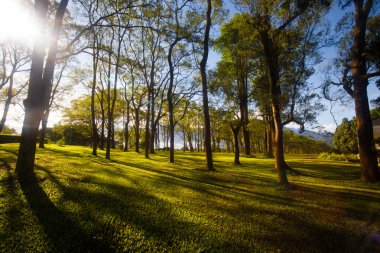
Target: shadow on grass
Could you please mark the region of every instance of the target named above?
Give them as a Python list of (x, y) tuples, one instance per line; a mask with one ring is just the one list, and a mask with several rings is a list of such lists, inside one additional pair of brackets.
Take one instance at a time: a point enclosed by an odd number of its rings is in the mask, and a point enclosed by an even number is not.
[[(174, 211), (175, 207), (165, 201), (138, 189), (116, 184), (111, 184), (104, 181), (94, 181), (86, 182), (87, 188), (79, 184), (68, 187), (62, 184), (49, 170), (40, 167), (39, 169), (45, 172), (50, 180), (63, 192), (65, 201), (80, 205), (82, 211), (75, 215), (83, 223), (92, 224), (91, 235), (101, 241), (94, 241), (103, 247), (102, 252), (117, 251), (166, 251), (170, 250), (179, 251), (195, 251), (200, 248), (209, 247), (210, 249), (227, 242), (215, 236), (211, 229), (206, 228), (180, 218)], [(241, 251), (248, 251), (247, 247), (238, 244), (226, 246), (224, 250), (229, 251), (237, 248)], [(59, 216), (64, 215), (62, 211), (52, 213), (52, 219), (62, 220), (66, 218)], [(81, 250), (93, 251), (93, 247), (89, 248), (91, 241), (86, 241)], [(80, 240), (72, 242), (70, 237), (64, 242), (72, 245), (83, 244)], [(74, 227), (77, 231), (78, 236), (87, 237), (80, 228)], [(89, 191), (89, 184), (104, 190)], [(64, 230), (60, 234), (73, 233), (68, 230)], [(46, 205), (50, 208), (51, 202), (38, 204)], [(52, 230), (52, 236), (56, 238), (56, 233)], [(70, 219), (67, 223), (71, 228)], [(41, 219), (41, 223), (46, 222)]]
[(50, 245), (50, 250), (54, 252), (85, 252), (89, 251), (94, 252), (103, 252), (109, 250), (109, 246), (105, 243), (99, 240), (92, 238), (87, 234), (81, 228), (67, 213), (55, 206), (46, 193), (39, 185), (39, 180), (34, 173), (26, 175), (19, 179), (21, 188), (29, 206), (33, 213), (37, 218), (39, 222), (43, 227)]
[(91, 155), (87, 153), (80, 154), (76, 152), (72, 152), (60, 149), (56, 149), (49, 147), (45, 147), (44, 149), (40, 149), (40, 150), (45, 151), (52, 152), (60, 156), (65, 155), (63, 156), (75, 157), (79, 158), (80, 157), (86, 157)]
[[(297, 191), (286, 194), (264, 190), (270, 189), (273, 179), (264, 175), (251, 175), (243, 169), (236, 177), (231, 170), (215, 173), (210, 173), (184, 169), (162, 169), (141, 163), (126, 162), (117, 160), (108, 161), (102, 158), (89, 158), (91, 162), (96, 161), (105, 167), (104, 171), (114, 177), (122, 177), (129, 181), (129, 172), (142, 170), (155, 173), (151, 178), (144, 178), (144, 173), (136, 173), (142, 176), (133, 184), (138, 187), (128, 187), (120, 181), (107, 181), (96, 175), (82, 173), (78, 176), (87, 180), (68, 178), (65, 172), (55, 171), (50, 168), (36, 167), (47, 176), (44, 180), (51, 182), (62, 195), (62, 199), (53, 203), (49, 196), (49, 190), (41, 178), (33, 176), (31, 181), (21, 183), (23, 192), (31, 209), (44, 229), (47, 239), (51, 245), (50, 251), (82, 252), (93, 251), (113, 252), (118, 251), (192, 251), (234, 252), (275, 251), (280, 248), (282, 252), (351, 252), (357, 249), (356, 240), (346, 227), (330, 225), (347, 213), (354, 218), (363, 219), (359, 206), (366, 202), (378, 201), (377, 197), (346, 191), (333, 190), (316, 186), (299, 188), (299, 192), (308, 192), (297, 199)], [(338, 208), (344, 210), (342, 214), (328, 207), (332, 202), (315, 204), (315, 200), (325, 200), (334, 198), (341, 200)], [(178, 190), (185, 188), (201, 193), (190, 199), (182, 199)], [(323, 169), (313, 170), (301, 163), (295, 165), (304, 168), (307, 176), (313, 177), (313, 171), (322, 173)], [(79, 155), (73, 152), (65, 152), (66, 159), (78, 159)], [(346, 200), (357, 201), (358, 207), (350, 202), (346, 207)], [(70, 204), (80, 207), (70, 210)], [(266, 246), (257, 249), (255, 243)], [(266, 187), (257, 191), (253, 188)], [(227, 219), (219, 218), (225, 214)], [(248, 188), (248, 183), (255, 187)], [(147, 185), (154, 187), (146, 189)], [(166, 197), (172, 200), (166, 202)]]
[(335, 180), (343, 181), (360, 180), (360, 170), (357, 166), (350, 164), (335, 164), (324, 162), (319, 162), (319, 166), (316, 166), (316, 164), (311, 162), (306, 163), (301, 161), (299, 162), (293, 161), (288, 162), (290, 167), (296, 168), (300, 175), (303, 176), (313, 178)]

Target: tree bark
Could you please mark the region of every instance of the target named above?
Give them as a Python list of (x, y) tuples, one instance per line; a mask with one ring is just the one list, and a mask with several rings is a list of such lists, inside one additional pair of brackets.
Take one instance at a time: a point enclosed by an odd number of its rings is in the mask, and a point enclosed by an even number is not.
[(108, 70), (106, 74), (107, 74), (107, 98), (106, 96), (107, 102), (107, 128), (106, 147), (106, 151), (105, 158), (109, 160), (110, 160), (111, 139), (112, 131), (112, 126), (113, 118), (112, 107), (111, 103), (116, 97), (112, 98), (112, 100), (111, 99), (111, 75), (112, 55), (112, 51), (113, 47), (112, 47), (114, 39), (115, 33), (113, 29), (112, 32), (112, 36), (110, 44), (110, 51), (108, 57)]
[(231, 126), (231, 129), (233, 133), (234, 141), (234, 151), (235, 149), (234, 164), (237, 165), (241, 165), (239, 157), (240, 156), (239, 141), (239, 134), (240, 126), (236, 127)]
[(361, 180), (367, 182), (378, 182), (380, 179), (380, 175), (377, 160), (377, 155), (374, 144), (373, 133), (373, 127), (370, 115), (367, 91), (368, 79), (364, 77), (367, 73), (367, 61), (365, 52), (366, 44), (366, 28), (368, 16), (373, 1), (367, 0), (365, 6), (363, 7), (364, 1), (355, 0), (355, 15), (354, 42), (351, 51), (351, 66), (354, 84), (354, 92), (355, 108), (358, 140), (359, 144), (359, 150), (361, 170)]
[(139, 109), (137, 108), (135, 108), (135, 152), (139, 153), (140, 143), (140, 124)]
[(39, 148), (45, 148), (45, 138), (47, 126), (50, 111), (50, 107), (49, 109), (48, 107), (44, 114), (41, 123), (40, 139), (39, 142)]
[(208, 86), (206, 68), (208, 56), (209, 48), (209, 36), (211, 25), (211, 13), (212, 7), (211, 0), (207, 0), (206, 21), (205, 32), (203, 44), (204, 49), (203, 54), (202, 61), (201, 59), (200, 67), (202, 83), (203, 106), (204, 118), (205, 119), (204, 126), (205, 134), (204, 143), (206, 154), (206, 168), (210, 171), (215, 171), (213, 163), (211, 144), (211, 131), (210, 120), (208, 100)]
[(129, 130), (130, 114), (130, 101), (128, 101), (127, 104), (127, 115), (126, 115), (127, 117), (124, 129), (124, 151), (126, 152), (128, 151), (129, 137)]
[(155, 115), (155, 100), (154, 95), (155, 97), (154, 91), (152, 91), (151, 112), (150, 126), (151, 131), (149, 145), (149, 152), (150, 154), (154, 154), (155, 152), (155, 138), (156, 132)]
[(100, 149), (103, 150), (104, 150), (105, 138), (105, 117), (104, 100), (104, 90), (102, 90), (101, 93), (100, 107), (101, 109), (101, 128), (100, 145)]
[(151, 91), (148, 91), (148, 92), (147, 111), (145, 127), (145, 158), (149, 159), (149, 153), (150, 135), (150, 126), (149, 128), (150, 123), (150, 119), (151, 103), (151, 98), (152, 94)]
[[(247, 87), (246, 78), (245, 76), (241, 76), (239, 82), (238, 92), (239, 94), (239, 104), (241, 116), (241, 119), (243, 123), (243, 129), (244, 147), (244, 151), (247, 156), (251, 156), (251, 149), (250, 136), (248, 128), (249, 119), (248, 110), (248, 96), (247, 91), (248, 93)], [(243, 73), (239, 75), (246, 75)], [(243, 65), (239, 67), (243, 68)]]
[(265, 122), (264, 133), (263, 131), (264, 136), (263, 143), (263, 152), (264, 154), (268, 154), (269, 153), (268, 144), (268, 135), (267, 126), (265, 125), (269, 124), (264, 121)]
[(192, 141), (193, 137), (192, 139), (192, 133), (190, 130), (187, 134), (187, 136), (189, 147), (190, 152), (194, 152), (194, 147)]

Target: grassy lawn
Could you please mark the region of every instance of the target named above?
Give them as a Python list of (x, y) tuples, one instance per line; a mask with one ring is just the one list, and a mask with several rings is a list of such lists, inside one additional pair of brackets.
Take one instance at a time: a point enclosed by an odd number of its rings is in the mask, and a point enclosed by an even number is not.
[(0, 149), (0, 252), (108, 252), (112, 251), (147, 252), (319, 252), (360, 252), (369, 240), (364, 231), (380, 232), (380, 185), (366, 185), (359, 181), (360, 174), (358, 164), (318, 160), (316, 156), (290, 155), (286, 157), (289, 165), (299, 171), (301, 175), (289, 175), (289, 180), (297, 186), (291, 191), (285, 191), (275, 183), (276, 177), (272, 159), (241, 158), (242, 166), (233, 166), (233, 154), (215, 154), (215, 165), (217, 172), (204, 172), (204, 153), (177, 152), (175, 165), (168, 164), (168, 152), (159, 152), (146, 161), (141, 153), (115, 151), (111, 153), (111, 161), (104, 159), (104, 153), (100, 152), (100, 157), (93, 157), (89, 148), (81, 147), (48, 145), (45, 150), (38, 149), (36, 161), (37, 183), (21, 187), (14, 173), (18, 144), (1, 144)]

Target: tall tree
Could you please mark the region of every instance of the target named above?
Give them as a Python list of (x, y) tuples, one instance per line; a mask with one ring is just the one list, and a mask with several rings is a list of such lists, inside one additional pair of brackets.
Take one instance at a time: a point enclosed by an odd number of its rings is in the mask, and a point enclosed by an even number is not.
[[(379, 16), (370, 17), (371, 11), (375, 3), (373, 0), (361, 1), (363, 0), (346, 0), (340, 2), (343, 8), (354, 6), (354, 12), (352, 16), (348, 15), (344, 16), (337, 26), (338, 32), (344, 31), (339, 41), (339, 52), (337, 57), (334, 61), (334, 67), (337, 72), (325, 82), (323, 89), (323, 93), (328, 100), (333, 101), (342, 101), (345, 96), (350, 96), (354, 101), (355, 107), (356, 123), (361, 170), (361, 180), (367, 182), (376, 182), (380, 180), (380, 174), (377, 159), (377, 154), (375, 148), (373, 134), (373, 127), (370, 115), (369, 104), (367, 90), (369, 83), (369, 78), (380, 77), (379, 64), (379, 54), (378, 50), (379, 36), (379, 20)], [(331, 89), (333, 85), (340, 86), (344, 89), (337, 90)], [(340, 80), (335, 81), (335, 77)], [(339, 37), (339, 33), (335, 37)]]
[(373, 5), (374, 0), (361, 1), (363, 0), (354, 0), (355, 12), (355, 24), (353, 30), (353, 44), (350, 52), (351, 62), (351, 68), (353, 83), (353, 95), (355, 103), (355, 108), (357, 132), (359, 146), (359, 150), (361, 169), (361, 180), (368, 182), (376, 182), (380, 180), (380, 174), (377, 159), (377, 155), (374, 144), (372, 121), (370, 115), (368, 96), (367, 91), (368, 83), (368, 79), (376, 76), (380, 76), (380, 72), (367, 73), (368, 65), (367, 65), (366, 42), (367, 21)]
[(207, 0), (206, 21), (204, 37), (203, 44), (203, 54), (202, 59), (200, 63), (200, 68), (202, 84), (203, 107), (204, 119), (204, 127), (205, 135), (204, 142), (206, 154), (206, 166), (207, 170), (212, 171), (216, 170), (214, 168), (212, 155), (211, 138), (210, 113), (209, 115), (208, 89), (208, 86), (206, 69), (208, 56), (209, 52), (209, 42), (211, 23), (212, 22), (211, 17), (212, 5), (211, 0)]
[[(36, 141), (38, 132), (38, 128), (44, 112), (46, 97), (50, 97), (50, 91), (49, 86), (51, 85), (53, 77), (59, 37), (63, 19), (69, 0), (61, 0), (58, 6), (55, 17), (51, 39), (48, 47), (49, 51), (45, 63), (45, 49), (46, 49), (44, 41), (39, 38), (36, 38), (33, 49), (29, 85), (28, 94), (26, 100), (24, 101), (25, 109), (25, 114), (21, 136), (17, 162), (16, 167), (16, 171), (21, 179), (26, 179), (29, 174), (33, 173), (34, 167), (36, 147)], [(35, 0), (34, 4), (36, 16), (40, 24), (48, 24), (48, 0)], [(43, 35), (44, 28), (40, 27)]]
[(246, 22), (242, 15), (235, 15), (230, 22), (222, 26), (220, 35), (216, 42), (216, 47), (222, 54), (222, 61), (219, 63), (218, 68), (224, 68), (219, 71), (219, 75), (224, 74), (224, 91), (230, 96), (236, 96), (239, 107), (241, 117), (244, 142), (244, 150), (246, 155), (251, 155), (250, 133), (248, 129), (249, 117), (248, 109), (249, 99), (251, 92), (248, 82), (249, 78), (253, 71), (252, 61), (253, 57), (252, 55), (254, 51), (252, 48), (252, 30)]
[(191, 37), (197, 33), (199, 22), (195, 21), (197, 15), (193, 11), (192, 1), (186, 0), (178, 0), (174, 2), (170, 1), (166, 3), (168, 11), (167, 28), (167, 38), (169, 45), (167, 56), (167, 58), (169, 69), (169, 83), (167, 92), (168, 110), (169, 125), (170, 145), (170, 150), (169, 161), (174, 164), (174, 150), (175, 122), (174, 115), (175, 105), (179, 105), (179, 100), (175, 101), (176, 94), (174, 93), (176, 87), (175, 78), (175, 69), (178, 68), (178, 73), (185, 72), (180, 62), (187, 58), (189, 53), (187, 53), (184, 45), (179, 43), (184, 40), (191, 41)]
[[(281, 75), (284, 65), (281, 64), (286, 56), (286, 48), (292, 43), (289, 39), (289, 29), (297, 30), (297, 24), (302, 26), (317, 17), (322, 6), (317, 2), (303, 1), (275, 1), (257, 0), (245, 1), (237, 1), (240, 7), (247, 12), (246, 20), (258, 34), (258, 40), (262, 48), (262, 53), (264, 61), (264, 70), (267, 76), (268, 92), (270, 96), (270, 101), (273, 121), (274, 125), (273, 148), (275, 160), (275, 164), (278, 174), (278, 182), (287, 187), (289, 184), (287, 177), (286, 170), (291, 168), (285, 163), (283, 144), (283, 128), (282, 111), (283, 93), (281, 85)], [(303, 19), (301, 23), (301, 16)]]

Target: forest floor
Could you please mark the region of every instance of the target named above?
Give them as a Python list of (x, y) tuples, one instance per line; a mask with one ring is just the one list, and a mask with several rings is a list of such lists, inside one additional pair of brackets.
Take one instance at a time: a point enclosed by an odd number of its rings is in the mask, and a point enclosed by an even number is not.
[(147, 161), (142, 154), (112, 150), (110, 161), (103, 158), (105, 153), (101, 150), (98, 157), (92, 156), (90, 148), (83, 147), (47, 145), (46, 149), (38, 149), (36, 160), (36, 182), (21, 186), (14, 173), (18, 144), (1, 144), (0, 149), (0, 252), (111, 252), (115, 251), (142, 252), (348, 252), (359, 252), (375, 246), (370, 241), (380, 234), (380, 184), (365, 184), (359, 181), (360, 173), (358, 164), (321, 160), (315, 155), (286, 155), (289, 165), (298, 171), (300, 175), (289, 175), (289, 180), (295, 187), (288, 192), (277, 185), (272, 159), (241, 158), (242, 166), (233, 166), (233, 154), (214, 153), (216, 172), (205, 172), (204, 167), (204, 154), (177, 151), (175, 164), (168, 164), (168, 152), (158, 152)]

